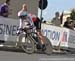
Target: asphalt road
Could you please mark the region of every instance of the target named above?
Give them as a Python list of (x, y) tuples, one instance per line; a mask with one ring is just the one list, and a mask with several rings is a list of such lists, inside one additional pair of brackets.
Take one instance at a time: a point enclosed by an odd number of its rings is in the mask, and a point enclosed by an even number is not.
[(25, 53), (21, 50), (17, 49), (5, 48), (0, 47), (0, 61), (75, 61), (75, 54), (68, 54), (58, 53), (54, 53), (50, 55), (47, 55), (43, 53), (35, 52), (35, 53), (30, 55)]

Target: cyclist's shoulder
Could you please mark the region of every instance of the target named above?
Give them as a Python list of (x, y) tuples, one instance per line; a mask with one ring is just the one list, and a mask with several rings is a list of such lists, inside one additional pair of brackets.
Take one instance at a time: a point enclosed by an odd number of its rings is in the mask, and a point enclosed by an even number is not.
[(27, 15), (29, 15), (33, 22), (37, 20), (37, 16), (34, 14), (30, 13)]

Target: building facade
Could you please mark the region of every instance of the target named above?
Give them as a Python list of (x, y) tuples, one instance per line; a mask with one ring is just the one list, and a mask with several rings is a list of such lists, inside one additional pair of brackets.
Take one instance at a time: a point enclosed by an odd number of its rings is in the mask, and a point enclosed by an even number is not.
[(64, 23), (65, 22), (67, 17), (70, 17), (71, 10), (65, 10), (63, 16), (63, 25)]
[[(28, 12), (32, 13), (36, 15), (38, 14), (38, 0), (11, 0), (10, 3), (10, 9), (12, 9), (11, 13), (12, 14), (8, 16), (11, 18), (19, 18), (17, 17), (17, 13), (21, 8), (22, 4), (25, 3), (28, 5)], [(0, 0), (0, 5), (6, 1), (4, 0)]]

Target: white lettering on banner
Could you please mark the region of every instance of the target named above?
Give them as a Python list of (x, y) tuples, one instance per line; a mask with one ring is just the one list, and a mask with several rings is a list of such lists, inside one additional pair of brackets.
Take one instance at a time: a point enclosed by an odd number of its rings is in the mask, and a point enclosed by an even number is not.
[(0, 34), (4, 34), (2, 35), (6, 34), (9, 35), (16, 36), (16, 33), (18, 29), (18, 26), (16, 25), (10, 25), (4, 24), (0, 24)]
[(51, 39), (54, 40), (58, 40), (59, 41), (60, 36), (60, 32), (54, 31), (52, 30), (42, 29), (42, 34), (43, 32), (44, 36), (46, 36)]

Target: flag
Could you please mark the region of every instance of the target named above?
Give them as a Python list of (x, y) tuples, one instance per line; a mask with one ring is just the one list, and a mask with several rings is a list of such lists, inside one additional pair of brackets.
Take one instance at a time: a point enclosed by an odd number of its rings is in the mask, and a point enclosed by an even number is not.
[(63, 11), (61, 15), (60, 16), (60, 20), (62, 25), (63, 19)]

